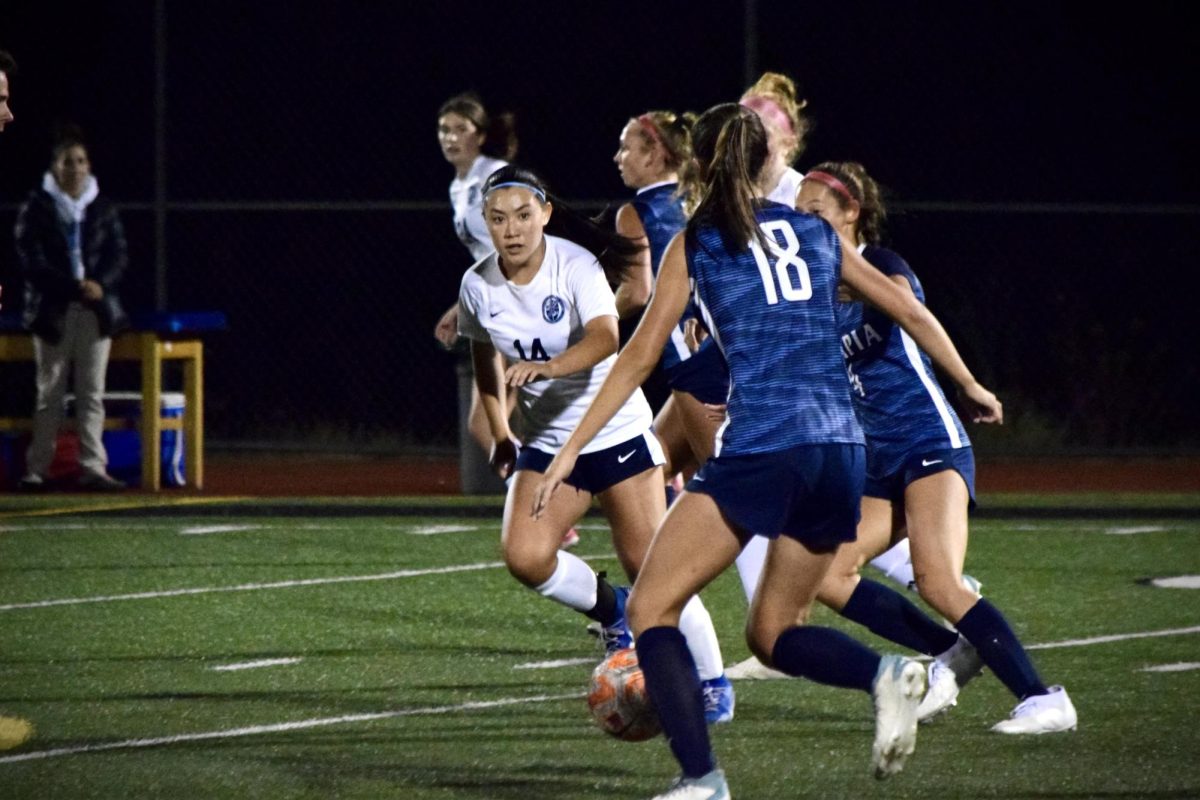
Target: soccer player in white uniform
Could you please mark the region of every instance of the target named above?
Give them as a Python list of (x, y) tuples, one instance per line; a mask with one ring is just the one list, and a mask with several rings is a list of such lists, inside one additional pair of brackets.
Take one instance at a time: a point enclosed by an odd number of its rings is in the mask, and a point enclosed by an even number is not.
[[(635, 259), (641, 245), (603, 229), (552, 200), (536, 175), (512, 164), (492, 174), (482, 185), (485, 219), (497, 249), (465, 273), (460, 292), (458, 324), (460, 334), (471, 340), (476, 384), (494, 441), (490, 461), (499, 476), (511, 479), (504, 513), (502, 543), (507, 568), (521, 583), (601, 623), (604, 642), (610, 652), (633, 644), (624, 613), (628, 587), (614, 587), (579, 558), (558, 548), (563, 535), (588, 510), (595, 495), (610, 524), (617, 556), (631, 581), (636, 578), (656, 526), (665, 513), (661, 448), (651, 429), (651, 409), (640, 390), (629, 399), (581, 456), (577, 468), (566, 480), (572, 490), (562, 492), (538, 520), (528, 514), (539, 477), (583, 415), (607, 375), (618, 346), (616, 302), (610, 286)], [(688, 602), (681, 625), (701, 674), (709, 722), (725, 722), (733, 717), (732, 687), (724, 676), (720, 650), (710, 617), (697, 596)], [(518, 388), (516, 406), (523, 433), (519, 444), (512, 435), (503, 398), (505, 385)], [(543, 233), (552, 214), (568, 239)]]

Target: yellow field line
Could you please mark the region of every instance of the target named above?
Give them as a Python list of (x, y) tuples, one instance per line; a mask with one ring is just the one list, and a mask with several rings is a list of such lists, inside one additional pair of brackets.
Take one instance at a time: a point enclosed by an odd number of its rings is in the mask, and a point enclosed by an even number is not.
[(145, 509), (149, 508), (200, 505), (244, 501), (252, 498), (244, 496), (221, 496), (217, 497), (189, 497), (149, 501), (129, 501), (107, 504), (74, 506), (54, 508), (0, 512), (0, 520), (27, 517), (42, 517), (83, 514), (94, 512), (101, 512)]

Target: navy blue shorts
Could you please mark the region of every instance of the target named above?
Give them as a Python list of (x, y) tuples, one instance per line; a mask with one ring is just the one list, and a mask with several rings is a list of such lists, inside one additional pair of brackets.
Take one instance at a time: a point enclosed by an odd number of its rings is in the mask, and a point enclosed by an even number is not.
[(800, 445), (784, 451), (740, 456), (719, 456), (709, 459), (687, 485), (688, 491), (708, 494), (714, 499), (727, 519), (747, 533), (766, 535), (771, 538), (784, 534), (796, 539), (815, 552), (828, 552), (844, 542), (855, 540), (865, 473), (865, 446), (850, 444)]
[[(665, 458), (657, 437), (652, 432), (647, 432), (618, 445), (601, 450), (579, 455), (574, 468), (564, 481), (568, 485), (595, 495), (601, 493), (626, 479), (665, 462)], [(514, 471), (527, 470), (543, 474), (553, 459), (554, 454), (532, 448), (520, 448)]]
[(714, 343), (700, 349), (688, 359), (680, 362), (665, 370), (664, 374), (669, 387), (673, 390), (691, 394), (703, 403), (714, 404), (723, 404), (727, 402), (729, 389), (729, 376), (728, 369), (720, 349)]
[(975, 465), (972, 447), (937, 449), (911, 454), (899, 470), (881, 477), (867, 474), (863, 495), (883, 499), (902, 504), (906, 487), (917, 480), (945, 470), (956, 470), (965, 481), (969, 495), (969, 508), (974, 509), (976, 505), (975, 492)]

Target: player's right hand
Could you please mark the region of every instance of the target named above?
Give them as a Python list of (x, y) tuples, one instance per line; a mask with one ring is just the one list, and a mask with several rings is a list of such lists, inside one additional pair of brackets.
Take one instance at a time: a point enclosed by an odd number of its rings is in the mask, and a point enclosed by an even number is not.
[(435, 327), (434, 335), (443, 346), (448, 349), (452, 348), (458, 339), (458, 306), (456, 303), (442, 315)]

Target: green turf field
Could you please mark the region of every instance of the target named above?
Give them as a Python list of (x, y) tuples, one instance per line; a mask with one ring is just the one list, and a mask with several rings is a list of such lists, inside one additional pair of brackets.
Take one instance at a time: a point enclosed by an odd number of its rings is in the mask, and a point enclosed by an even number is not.
[[(0, 498), (0, 714), (32, 721), (34, 737), (0, 755), (0, 798), (597, 798), (647, 798), (663, 790), (676, 771), (663, 739), (628, 745), (608, 738), (591, 725), (582, 695), (598, 650), (581, 617), (518, 586), (498, 563), (498, 509), (448, 500), (201, 502), (147, 508), (148, 498)], [(968, 686), (952, 714), (921, 729), (917, 750), (902, 775), (881, 784), (869, 775), (873, 723), (868, 696), (794, 680), (738, 684), (737, 719), (713, 734), (735, 798), (1196, 798), (1200, 788), (1200, 590), (1149, 586), (1144, 578), (1200, 574), (1200, 496), (1116, 497), (1022, 498), (984, 504), (993, 514), (976, 518), (967, 565), (1028, 645), (1047, 682), (1067, 684), (1081, 718), (1078, 732), (1045, 737), (1009, 738), (987, 731), (1014, 703), (989, 673)], [(738, 581), (731, 571), (705, 593), (730, 663), (747, 655), (740, 634), (745, 608)], [(587, 518), (577, 552), (598, 568), (616, 570), (603, 520)], [(877, 647), (883, 643), (861, 629), (845, 627)], [(822, 608), (816, 621), (842, 624)]]

